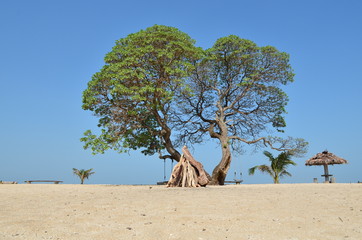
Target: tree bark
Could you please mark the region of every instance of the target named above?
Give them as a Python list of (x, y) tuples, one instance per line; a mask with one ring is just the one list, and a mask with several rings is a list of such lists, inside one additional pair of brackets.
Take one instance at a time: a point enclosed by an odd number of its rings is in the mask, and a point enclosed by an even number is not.
[(214, 125), (212, 124), (210, 125), (209, 132), (211, 138), (215, 138), (219, 140), (220, 142), (221, 147), (222, 151), (222, 156), (221, 160), (218, 165), (214, 168), (211, 178), (210, 184), (213, 185), (224, 185), (225, 179), (229, 170), (231, 162), (231, 150), (229, 144), (228, 130), (227, 126), (225, 122), (224, 116), (222, 112), (222, 108), (220, 105), (219, 107), (221, 114), (216, 121), (216, 123), (221, 131), (217, 134), (214, 130)]
[(185, 145), (182, 149), (182, 151), (185, 157), (190, 161), (191, 165), (195, 167), (198, 172), (197, 171), (198, 177), (198, 183), (202, 186), (206, 186), (209, 182), (209, 180), (205, 171), (202, 164), (194, 159), (193, 157), (186, 146)]
[(225, 179), (227, 175), (228, 171), (230, 167), (231, 161), (231, 151), (227, 141), (222, 141), (224, 142), (222, 145), (222, 158), (218, 165), (214, 168), (211, 179), (210, 184), (213, 185), (224, 185)]
[(170, 141), (170, 137), (164, 136), (163, 138), (165, 142), (165, 147), (168, 153), (170, 154), (171, 158), (172, 159), (178, 162), (180, 161), (181, 154), (175, 149), (173, 145), (171, 139)]
[(169, 187), (193, 187), (206, 186), (209, 182), (207, 175), (203, 168), (203, 165), (194, 159), (189, 151), (185, 145), (182, 150), (184, 155), (181, 155), (180, 161), (176, 165), (173, 170), (167, 185)]
[(166, 123), (165, 119), (162, 119), (162, 118), (156, 109), (154, 109), (154, 114), (158, 123), (162, 129), (161, 131), (161, 135), (164, 142), (164, 145), (167, 151), (170, 155), (171, 159), (176, 160), (178, 163), (180, 160), (181, 154), (175, 149), (172, 143), (171, 138), (171, 131), (172, 131), (168, 125)]

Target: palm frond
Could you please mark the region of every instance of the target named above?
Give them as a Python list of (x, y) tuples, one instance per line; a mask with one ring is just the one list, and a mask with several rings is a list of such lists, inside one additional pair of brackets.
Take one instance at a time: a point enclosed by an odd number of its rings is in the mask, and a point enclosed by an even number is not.
[(290, 173), (286, 171), (288, 165), (295, 165), (297, 164), (293, 161), (291, 159), (292, 154), (289, 152), (284, 152), (280, 153), (277, 157), (273, 157), (272, 153), (271, 153), (267, 151), (263, 151), (264, 155), (268, 158), (271, 163), (270, 166), (264, 165), (259, 165), (249, 169), (249, 175), (253, 175), (255, 172), (255, 170), (259, 170), (263, 173), (267, 173), (273, 178), (275, 183), (279, 183), (279, 177), (287, 176), (291, 176), (291, 174)]
[(89, 169), (85, 171), (84, 172), (84, 177), (88, 179), (89, 177), (90, 176), (96, 172), (92, 172), (93, 169), (91, 169), (93, 168)]
[(96, 172), (92, 172), (93, 168), (87, 170), (81, 169), (80, 170), (75, 168), (73, 168), (73, 173), (78, 176), (81, 180), (81, 183), (83, 183), (84, 179), (88, 179), (90, 175), (94, 174)]
[(74, 174), (79, 176), (80, 170), (79, 170), (75, 168), (73, 168), (73, 172)]
[(275, 162), (273, 164), (273, 169), (277, 170), (276, 171), (280, 172), (288, 167), (288, 165), (296, 165), (296, 163), (291, 160), (291, 154), (288, 152), (282, 152), (275, 158)]
[(297, 165), (296, 164), (295, 162), (291, 160), (292, 154), (289, 152), (281, 152), (283, 153), (279, 154), (278, 159), (279, 157), (281, 161), (287, 164)]
[(259, 166), (254, 166), (254, 167), (249, 169), (249, 175), (253, 175), (255, 172), (255, 170), (258, 170), (262, 172), (263, 173), (267, 173), (272, 176), (273, 176), (273, 172), (271, 168), (269, 167), (271, 166), (263, 165), (257, 165)]
[(274, 158), (274, 156), (272, 155), (273, 154), (267, 151), (264, 151), (263, 154), (267, 157), (268, 157), (271, 162), (273, 162)]
[(259, 165), (258, 168), (258, 170), (262, 172), (263, 173), (267, 173), (272, 176), (273, 176), (273, 171), (270, 166), (264, 165)]
[(292, 176), (288, 171), (284, 170), (281, 172), (280, 172), (279, 176), (281, 177), (288, 176)]
[(256, 170), (258, 166), (255, 166), (249, 169), (249, 175), (254, 175), (255, 171)]

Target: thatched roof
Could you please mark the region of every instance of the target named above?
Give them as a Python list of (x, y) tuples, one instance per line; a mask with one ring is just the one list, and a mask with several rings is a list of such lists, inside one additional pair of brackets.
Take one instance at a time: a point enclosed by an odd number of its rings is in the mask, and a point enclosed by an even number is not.
[(322, 153), (319, 153), (314, 156), (308, 160), (306, 161), (305, 165), (311, 166), (312, 165), (327, 165), (340, 164), (344, 164), (348, 163), (348, 161), (333, 154), (327, 151), (323, 151)]

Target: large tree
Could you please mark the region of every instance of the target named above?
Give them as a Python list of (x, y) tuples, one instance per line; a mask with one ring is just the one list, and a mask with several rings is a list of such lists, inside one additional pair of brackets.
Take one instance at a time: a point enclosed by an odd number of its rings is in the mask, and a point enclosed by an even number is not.
[(295, 154), (304, 152), (306, 145), (303, 139), (294, 139), (290, 137), (284, 139), (276, 136), (272, 137), (267, 134), (267, 130), (274, 128), (279, 132), (283, 132), (282, 128), (286, 126), (284, 118), (285, 107), (289, 99), (281, 87), (292, 82), (294, 74), (290, 65), (288, 54), (279, 51), (272, 46), (260, 47), (253, 42), (233, 35), (218, 39), (212, 48), (208, 50), (203, 60), (197, 63), (197, 67), (193, 76), (189, 81), (188, 88), (194, 89), (192, 94), (180, 95), (178, 106), (182, 107), (182, 114), (176, 114), (179, 123), (180, 139), (197, 142), (202, 141), (206, 135), (219, 141), (222, 153), (222, 157), (219, 163), (213, 170), (211, 184), (223, 184), (231, 163), (232, 155), (232, 150), (240, 150), (240, 143), (253, 144), (260, 144), (280, 151), (287, 150)]
[[(104, 67), (94, 75), (83, 95), (83, 109), (93, 111), (99, 120), (101, 132), (98, 136), (87, 130), (83, 139), (85, 147), (101, 153), (110, 148), (121, 151), (132, 149), (141, 149), (144, 154), (152, 154), (159, 153), (162, 158), (180, 159), (180, 153), (175, 149), (183, 143), (191, 144), (204, 141), (205, 137), (218, 139), (221, 147), (222, 157), (212, 174), (212, 184), (223, 184), (231, 162), (231, 151), (239, 149), (240, 143), (253, 144), (261, 143), (274, 149), (294, 151), (301, 150), (306, 146), (302, 139), (272, 137), (265, 135), (268, 129), (273, 128), (281, 132), (286, 125), (283, 116), (288, 99), (281, 86), (293, 81), (293, 74), (287, 54), (279, 51), (273, 47), (259, 47), (251, 41), (232, 36), (219, 39), (212, 48), (206, 51), (196, 47), (193, 40), (186, 34), (174, 28), (157, 25), (130, 35), (117, 41), (111, 52), (106, 55)], [(178, 136), (173, 135), (171, 130), (177, 130)], [(163, 150), (167, 151), (167, 155), (161, 154)]]
[[(102, 130), (101, 134), (97, 136), (88, 130), (82, 139), (85, 143), (85, 148), (92, 148), (93, 152), (101, 153), (110, 148), (123, 152), (129, 149), (141, 149), (144, 154), (160, 153), (160, 158), (169, 158), (179, 161), (180, 155), (172, 141), (172, 123), (169, 119), (175, 93), (184, 86), (184, 78), (189, 76), (194, 70), (193, 62), (200, 58), (201, 49), (195, 47), (194, 42), (188, 35), (172, 27), (157, 25), (130, 35), (117, 41), (111, 52), (106, 55), (104, 67), (94, 75), (83, 95), (83, 109), (92, 111), (99, 119), (99, 126)], [(168, 151), (167, 155), (161, 154), (162, 149)]]

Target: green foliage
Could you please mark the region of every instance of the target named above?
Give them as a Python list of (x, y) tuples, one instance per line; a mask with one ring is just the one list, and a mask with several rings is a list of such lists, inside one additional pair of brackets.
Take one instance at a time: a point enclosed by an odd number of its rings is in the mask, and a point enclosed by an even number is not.
[(194, 46), (194, 41), (186, 34), (175, 28), (164, 26), (157, 25), (130, 35), (117, 41), (111, 52), (105, 56), (105, 66), (94, 75), (83, 95), (83, 109), (92, 111), (100, 118), (98, 126), (102, 128), (102, 135), (96, 136), (87, 131), (81, 140), (85, 143), (84, 147), (92, 149), (93, 153), (102, 153), (106, 150), (111, 148), (121, 152), (127, 149), (136, 149), (143, 148), (144, 154), (152, 154), (164, 148), (162, 141), (166, 141), (162, 130), (168, 129), (169, 108), (173, 100), (174, 94), (184, 83), (183, 78), (187, 77), (194, 69), (192, 62), (199, 58), (201, 50)]
[(262, 173), (266, 173), (270, 175), (273, 179), (275, 183), (279, 183), (279, 179), (282, 177), (287, 176), (291, 176), (291, 174), (285, 169), (290, 165), (295, 165), (297, 164), (290, 159), (292, 155), (290, 152), (284, 152), (280, 153), (277, 157), (274, 157), (270, 152), (266, 151), (264, 151), (264, 155), (267, 156), (270, 162), (270, 166), (266, 165), (261, 165), (255, 166), (249, 169), (249, 175), (254, 175), (255, 171), (258, 170), (262, 172)]
[[(104, 58), (105, 64), (100, 71), (94, 74), (83, 94), (83, 109), (91, 111), (99, 118), (98, 126), (101, 130), (100, 135), (93, 134), (90, 130), (86, 131), (82, 139), (85, 149), (91, 149), (94, 154), (103, 153), (110, 148), (120, 152), (141, 149), (144, 154), (151, 155), (166, 149), (174, 160), (178, 158), (173, 144), (194, 143), (201, 142), (207, 133), (212, 138), (219, 138), (222, 147), (229, 151), (230, 145), (235, 151), (237, 143), (253, 144), (259, 141), (272, 147), (272, 143), (282, 143), (281, 150), (306, 147), (304, 140), (284, 139), (273, 137), (268, 138), (263, 136), (271, 127), (282, 133), (286, 125), (284, 117), (286, 112), (285, 108), (288, 102), (288, 96), (282, 89), (284, 85), (293, 82), (294, 73), (289, 63), (289, 55), (271, 46), (260, 47), (253, 42), (233, 35), (218, 39), (212, 48), (205, 51), (195, 46), (195, 42), (186, 34), (173, 27), (155, 25), (117, 40), (111, 51)], [(171, 136), (175, 129), (179, 134), (176, 139)], [(304, 149), (294, 150), (301, 153)]]
[(265, 128), (268, 123), (278, 129), (285, 127), (286, 124), (283, 116), (288, 99), (287, 95), (283, 92), (280, 86), (292, 82), (294, 74), (289, 63), (289, 57), (287, 53), (279, 52), (276, 48), (269, 46), (263, 47), (259, 47), (251, 41), (232, 35), (230, 36), (218, 39), (212, 48), (208, 50), (209, 55), (204, 63), (209, 66), (211, 73), (211, 83), (209, 88), (213, 93), (214, 96), (212, 100), (215, 103), (219, 103), (224, 109), (216, 109), (210, 112), (224, 111), (224, 115), (227, 115), (229, 120), (229, 128), (231, 132), (239, 132), (237, 128), (239, 120), (244, 120), (244, 127), (252, 136)]
[(79, 170), (75, 168), (73, 168), (73, 173), (79, 177), (81, 181), (81, 184), (83, 184), (85, 179), (88, 179), (89, 177), (90, 176), (96, 172), (92, 172), (93, 168), (86, 170), (83, 169)]
[[(283, 86), (294, 81), (294, 74), (289, 62), (289, 55), (270, 46), (260, 47), (250, 40), (242, 39), (237, 36), (232, 35), (217, 40), (213, 47), (207, 50), (204, 59), (198, 63), (194, 76), (189, 80), (189, 85), (193, 91), (192, 95), (183, 96), (184, 107), (183, 113), (188, 118), (180, 125), (181, 137), (187, 142), (197, 139), (199, 140), (207, 134), (214, 138), (219, 138), (221, 142), (226, 141), (231, 141), (231, 147), (235, 150), (241, 150), (239, 142), (251, 144), (257, 142), (256, 139), (267, 139), (263, 136), (271, 127), (282, 133), (286, 125), (284, 117), (286, 112), (285, 108), (289, 100), (287, 95), (283, 90)], [(288, 150), (301, 146), (291, 145), (297, 141), (287, 137), (288, 143), (283, 144), (289, 146)]]

